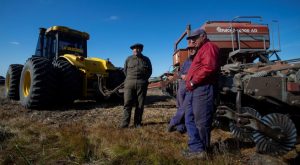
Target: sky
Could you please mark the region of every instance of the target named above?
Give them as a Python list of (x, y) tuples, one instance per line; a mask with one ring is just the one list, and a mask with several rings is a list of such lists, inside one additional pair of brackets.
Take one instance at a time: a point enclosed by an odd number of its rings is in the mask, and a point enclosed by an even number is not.
[[(279, 27), (271, 20), (276, 20), (279, 24), (281, 52), (278, 54), (285, 60), (295, 58), (300, 58), (300, 0), (240, 0), (236, 1), (216, 0), (205, 1), (199, 0), (25, 0), (0, 0), (0, 75), (5, 77), (9, 64), (24, 64), (27, 58), (34, 54), (37, 42), (39, 29), (41, 27), (47, 28), (56, 25), (65, 26), (82, 31), (88, 32), (90, 36), (88, 43), (88, 56), (109, 59), (115, 66), (122, 67), (126, 58), (132, 53), (129, 46), (137, 42), (145, 44), (143, 54), (149, 57), (152, 63), (153, 68), (153, 72), (152, 76), (158, 76), (171, 69), (174, 44), (183, 32), (188, 24), (191, 24), (192, 29), (196, 29), (207, 21), (220, 20), (225, 20), (229, 21), (238, 16), (260, 16), (263, 18), (262, 22), (273, 26), (271, 27)], [(185, 39), (179, 46), (186, 47)], [(279, 44), (276, 41), (275, 47)]]

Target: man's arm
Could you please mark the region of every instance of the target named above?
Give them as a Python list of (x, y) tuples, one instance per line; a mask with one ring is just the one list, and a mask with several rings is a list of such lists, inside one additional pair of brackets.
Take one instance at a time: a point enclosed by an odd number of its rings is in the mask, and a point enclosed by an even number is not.
[(186, 79), (186, 75), (188, 71), (189, 66), (190, 64), (188, 60), (190, 59), (188, 59), (186, 60), (185, 61), (182, 65), (179, 72), (179, 77), (180, 75), (181, 79), (185, 80)]
[(124, 66), (124, 73), (126, 77), (127, 75), (127, 67), (128, 63), (127, 65), (128, 61), (129, 58), (128, 57), (125, 61)]
[(218, 57), (219, 51), (217, 47), (209, 47), (204, 53), (201, 59), (199, 59), (201, 64), (200, 69), (194, 74), (192, 79), (191, 81), (194, 85), (199, 84), (200, 84), (207, 78), (212, 74), (216, 72), (218, 69)]
[(148, 64), (149, 65), (148, 76), (147, 74), (148, 79), (151, 77), (152, 73), (152, 66), (151, 62), (149, 58), (147, 58)]
[(178, 75), (181, 77), (183, 74), (184, 63), (185, 64), (184, 62), (181, 66), (180, 71), (179, 69)]

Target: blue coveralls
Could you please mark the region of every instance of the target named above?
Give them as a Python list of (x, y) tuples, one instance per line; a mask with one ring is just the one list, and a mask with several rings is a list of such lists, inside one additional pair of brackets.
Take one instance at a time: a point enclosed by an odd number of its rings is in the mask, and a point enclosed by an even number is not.
[[(185, 81), (181, 79), (180, 78), (178, 86), (179, 85), (177, 93), (177, 98), (176, 96), (177, 102), (177, 111), (175, 115), (171, 120), (169, 126), (170, 127), (175, 126), (177, 131), (181, 133), (185, 133), (186, 131), (186, 129), (184, 119), (185, 110), (183, 104), (186, 94), (187, 90), (186, 89)], [(183, 64), (181, 69), (179, 73), (179, 76), (184, 75), (186, 75), (189, 69), (192, 62), (191, 58), (189, 57)]]
[(214, 85), (209, 84), (207, 85), (200, 86), (191, 91), (186, 92), (185, 100), (183, 104), (186, 109), (185, 114), (185, 123), (187, 131), (189, 138), (188, 145), (190, 152), (197, 152), (206, 151), (210, 143), (210, 134), (212, 121), (212, 117), (214, 112), (213, 104), (214, 92)]

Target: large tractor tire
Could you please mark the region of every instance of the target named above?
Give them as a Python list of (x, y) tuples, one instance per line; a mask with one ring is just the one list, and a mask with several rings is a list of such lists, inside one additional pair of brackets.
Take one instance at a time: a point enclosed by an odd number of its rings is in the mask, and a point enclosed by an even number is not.
[(19, 100), (19, 88), (20, 78), (23, 66), (24, 65), (16, 64), (11, 64), (8, 69), (6, 76), (5, 83), (5, 97), (9, 99), (15, 100)]
[(23, 106), (27, 108), (33, 109), (37, 109), (46, 108), (50, 106), (53, 106), (56, 100), (57, 84), (56, 76), (53, 65), (48, 59), (39, 57), (35, 57), (33, 58), (29, 58), (26, 62), (23, 68), (20, 81), (20, 87), (19, 91), (20, 97), (20, 101)]
[(82, 93), (82, 86), (83, 80), (79, 69), (74, 66), (69, 62), (65, 59), (62, 58), (55, 61), (55, 64), (56, 70), (58, 74), (58, 78), (59, 82), (58, 81), (59, 95), (58, 93), (59, 99), (59, 103), (64, 104), (70, 104), (74, 102), (74, 100), (79, 99)]

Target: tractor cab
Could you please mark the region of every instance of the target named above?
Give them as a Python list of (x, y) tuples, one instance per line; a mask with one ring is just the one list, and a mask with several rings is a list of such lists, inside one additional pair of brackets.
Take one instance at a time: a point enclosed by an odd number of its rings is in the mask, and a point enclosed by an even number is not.
[(70, 54), (78, 56), (87, 57), (87, 41), (89, 38), (89, 34), (84, 32), (82, 32), (68, 28), (69, 27), (59, 26), (54, 26), (47, 29), (43, 28), (40, 28), (39, 40), (38, 41), (36, 51), (34, 56), (44, 57), (51, 60), (57, 59), (57, 58), (66, 54)]

